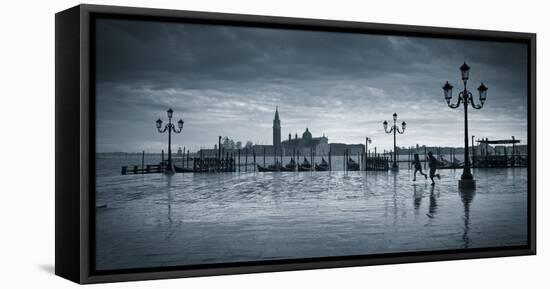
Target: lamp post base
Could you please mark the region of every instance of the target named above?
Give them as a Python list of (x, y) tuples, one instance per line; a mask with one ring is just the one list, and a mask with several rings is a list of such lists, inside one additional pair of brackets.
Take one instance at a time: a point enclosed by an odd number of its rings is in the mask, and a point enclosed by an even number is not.
[(458, 180), (458, 185), (460, 189), (474, 189), (476, 186), (476, 181), (473, 179), (460, 179), (462, 180)]
[(399, 169), (399, 167), (397, 166), (392, 166), (391, 169), (392, 172), (397, 172)]

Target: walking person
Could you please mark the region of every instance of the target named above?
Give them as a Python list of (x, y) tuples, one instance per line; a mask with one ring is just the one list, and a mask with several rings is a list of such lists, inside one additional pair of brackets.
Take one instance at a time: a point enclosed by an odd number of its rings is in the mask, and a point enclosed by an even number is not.
[(436, 174), (437, 167), (439, 162), (437, 160), (433, 155), (433, 154), (430, 150), (428, 153), (428, 162), (430, 169), (429, 175), (432, 182), (431, 184), (432, 186), (435, 185), (434, 179), (432, 178), (436, 177), (439, 179), (440, 179), (440, 175), (438, 174)]
[(413, 181), (416, 181), (416, 173), (418, 172), (426, 178), (424, 179), (427, 179), (427, 175), (424, 173), (423, 173), (421, 164), (419, 159), (419, 155), (416, 153), (415, 152), (413, 162), (414, 170), (414, 174)]

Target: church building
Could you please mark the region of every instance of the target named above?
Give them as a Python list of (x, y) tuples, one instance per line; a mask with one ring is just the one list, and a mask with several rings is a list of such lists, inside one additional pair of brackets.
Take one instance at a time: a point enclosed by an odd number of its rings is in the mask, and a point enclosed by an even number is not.
[(288, 156), (298, 152), (303, 155), (308, 155), (312, 150), (319, 154), (328, 154), (329, 147), (328, 146), (328, 138), (324, 135), (321, 137), (313, 137), (308, 127), (302, 134), (300, 139), (296, 133), (293, 139), (290, 132), (287, 140), (282, 141), (281, 136), (281, 121), (279, 116), (278, 107), (276, 107), (275, 115), (273, 121), (273, 148), (276, 150), (283, 150), (283, 154)]
[(288, 139), (282, 140), (281, 133), (282, 127), (278, 107), (276, 108), (273, 120), (272, 133), (272, 145), (254, 145), (253, 148), (258, 154), (275, 155), (280, 155), (291, 156), (294, 154), (304, 156), (309, 156), (312, 151), (318, 156), (327, 156), (330, 150), (333, 155), (342, 155), (347, 150), (353, 153), (364, 151), (364, 145), (360, 144), (355, 145), (347, 144), (328, 144), (328, 137), (324, 134), (319, 137), (314, 137), (307, 126), (300, 138), (298, 133), (295, 133), (293, 138), (289, 131)]

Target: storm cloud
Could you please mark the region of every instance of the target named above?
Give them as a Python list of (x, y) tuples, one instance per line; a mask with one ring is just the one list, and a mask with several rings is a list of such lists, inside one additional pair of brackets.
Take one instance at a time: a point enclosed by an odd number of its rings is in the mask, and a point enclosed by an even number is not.
[(527, 131), (527, 45), (512, 43), (310, 31), (122, 20), (98, 19), (96, 25), (96, 110), (97, 148), (98, 152), (121, 151), (158, 151), (165, 147), (166, 136), (157, 133), (154, 122), (158, 117), (166, 121), (166, 109), (173, 108), (175, 120), (182, 118), (185, 122), (182, 134), (174, 136), (173, 144), (195, 150), (202, 147), (212, 147), (220, 135), (261, 144), (272, 144), (272, 123), (275, 107), (279, 107), (283, 139), (290, 133), (301, 135), (307, 126), (314, 136), (327, 135), (330, 142), (363, 143), (366, 135), (373, 139), (373, 146), (383, 149), (392, 147), (393, 138), (383, 132), (382, 121), (391, 119), (393, 112), (408, 123), (406, 133), (398, 138), (398, 146), (420, 145), (459, 146), (463, 145), (463, 109), (449, 109), (443, 98), (442, 86), (447, 80), (455, 86), (454, 95), (462, 88), (458, 67), (465, 61), (471, 66), (469, 89), (477, 97), (476, 87), (483, 81), (489, 88), (487, 100), (482, 110), (470, 110), (470, 133), (478, 137), (509, 138), (513, 135), (525, 144)]

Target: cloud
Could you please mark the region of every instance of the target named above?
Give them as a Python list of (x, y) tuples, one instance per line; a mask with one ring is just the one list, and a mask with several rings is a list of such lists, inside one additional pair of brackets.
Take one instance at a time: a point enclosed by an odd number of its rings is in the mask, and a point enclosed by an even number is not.
[(460, 145), (462, 141), (463, 111), (447, 108), (440, 88), (448, 79), (455, 87), (455, 95), (461, 87), (458, 68), (465, 60), (472, 67), (469, 88), (474, 93), (481, 80), (489, 87), (487, 105), (481, 110), (470, 110), (470, 132), (480, 137), (507, 138), (512, 135), (525, 140), (527, 127), (527, 48), (524, 44), (510, 43), (307, 31), (122, 20), (100, 19), (97, 24), (96, 85), (98, 151), (121, 151), (160, 150), (167, 137), (156, 132), (154, 122), (158, 117), (166, 120), (165, 111), (169, 106), (175, 110), (174, 117), (185, 121), (183, 134), (174, 136), (174, 143), (194, 149), (213, 146), (219, 135), (226, 135), (239, 140), (270, 144), (272, 136), (271, 128), (275, 105), (280, 107), (283, 139), (291, 132), (301, 134), (308, 126), (314, 135), (327, 134), (331, 142), (359, 143), (368, 134), (379, 148), (391, 148), (392, 138), (383, 132), (381, 123), (395, 112), (408, 123), (407, 133), (399, 138), (399, 144)]

